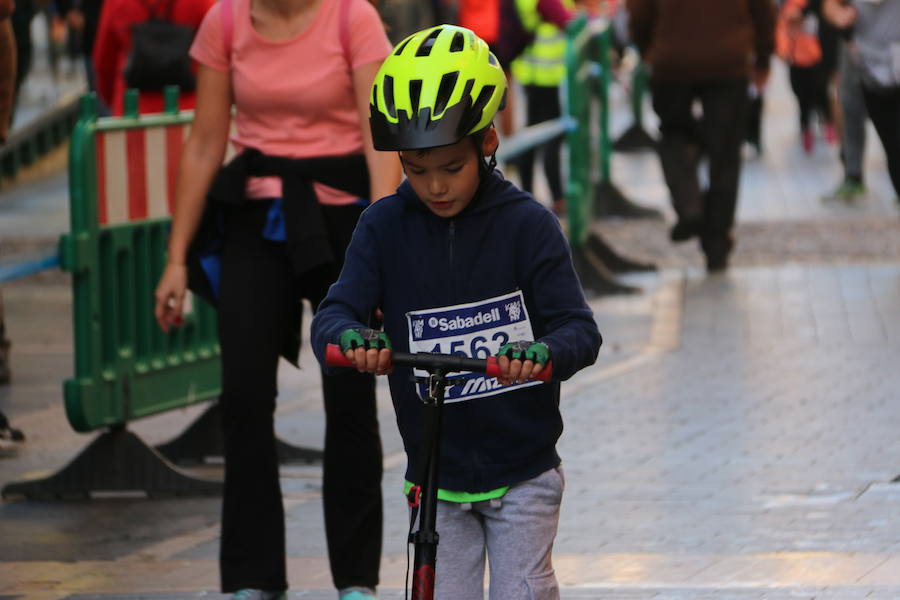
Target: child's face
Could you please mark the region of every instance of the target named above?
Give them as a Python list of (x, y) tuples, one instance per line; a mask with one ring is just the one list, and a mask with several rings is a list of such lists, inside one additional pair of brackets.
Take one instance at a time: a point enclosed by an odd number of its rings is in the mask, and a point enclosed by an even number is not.
[[(410, 150), (401, 152), (401, 158), (406, 175), (415, 192), (425, 205), (437, 216), (448, 218), (456, 216), (470, 203), (480, 183), (479, 170), (480, 157), (472, 140), (467, 137), (452, 145), (429, 149), (425, 151)], [(486, 156), (493, 154), (500, 143), (496, 132), (492, 126), (485, 134), (483, 146), (483, 150)]]

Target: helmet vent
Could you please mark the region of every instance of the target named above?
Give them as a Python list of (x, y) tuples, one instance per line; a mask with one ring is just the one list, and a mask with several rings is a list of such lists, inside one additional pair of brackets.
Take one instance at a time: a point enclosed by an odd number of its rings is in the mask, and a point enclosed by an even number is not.
[(411, 112), (410, 118), (412, 118), (419, 113), (419, 106), (422, 87), (422, 80), (411, 80), (409, 84), (409, 90), (412, 114)]
[(494, 54), (493, 53), (489, 53), (488, 60), (489, 63), (494, 66), (498, 66), (498, 61)]
[(392, 118), (397, 118), (397, 112), (394, 95), (394, 78), (388, 75), (385, 75), (383, 83), (383, 91), (382, 91), (386, 109)]
[(444, 31), (440, 28), (436, 28), (429, 34), (419, 47), (416, 53), (417, 57), (429, 56), (431, 52), (437, 37)]
[(463, 50), (465, 46), (465, 36), (460, 32), (456, 32), (453, 37), (450, 47), (450, 52), (459, 52)]
[(481, 90), (471, 109), (471, 113), (473, 117), (472, 122), (469, 126), (474, 127), (481, 119), (485, 107), (491, 99), (495, 91), (496, 87), (492, 85), (486, 85)]
[(449, 101), (458, 80), (459, 74), (458, 70), (450, 73), (445, 73), (442, 78), (437, 94), (434, 110), (434, 117), (443, 113)]
[(402, 54), (405, 49), (414, 36), (411, 35), (405, 40), (400, 44), (394, 52), (394, 55), (398, 56)]

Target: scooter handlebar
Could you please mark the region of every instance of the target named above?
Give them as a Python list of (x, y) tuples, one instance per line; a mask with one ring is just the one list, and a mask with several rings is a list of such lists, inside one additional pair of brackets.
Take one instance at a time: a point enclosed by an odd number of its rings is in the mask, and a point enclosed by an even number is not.
[[(497, 357), (491, 356), (485, 359), (474, 359), (459, 355), (428, 353), (418, 353), (414, 354), (397, 352), (392, 352), (392, 365), (405, 366), (431, 371), (441, 368), (445, 373), (450, 372), (468, 371), (484, 373), (490, 377), (496, 377), (500, 375), (500, 367)], [(326, 365), (330, 366), (353, 367), (353, 365), (341, 351), (340, 347), (336, 344), (327, 344), (325, 358)], [(549, 362), (541, 371), (535, 379), (540, 381), (547, 382), (552, 378), (552, 362)]]

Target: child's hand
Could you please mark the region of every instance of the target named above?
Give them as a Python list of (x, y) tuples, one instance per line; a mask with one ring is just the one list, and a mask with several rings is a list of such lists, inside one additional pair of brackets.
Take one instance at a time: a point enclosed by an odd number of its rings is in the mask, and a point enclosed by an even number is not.
[(502, 373), (496, 378), (503, 385), (524, 382), (537, 377), (550, 360), (548, 346), (542, 343), (530, 341), (517, 341), (502, 346), (498, 352), (498, 364)]
[(349, 361), (356, 367), (359, 372), (368, 372), (377, 375), (386, 375), (392, 372), (391, 343), (387, 335), (383, 332), (365, 328), (344, 330), (339, 339), (341, 350)]

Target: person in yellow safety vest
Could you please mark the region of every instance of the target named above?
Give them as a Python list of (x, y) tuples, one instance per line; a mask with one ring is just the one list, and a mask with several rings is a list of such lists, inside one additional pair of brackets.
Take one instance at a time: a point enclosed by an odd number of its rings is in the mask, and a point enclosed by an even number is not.
[[(535, 39), (519, 58), (513, 61), (511, 71), (514, 78), (523, 86), (526, 99), (526, 123), (532, 125), (561, 117), (560, 86), (566, 74), (565, 58), (566, 42), (565, 32), (555, 24), (542, 20), (537, 0), (516, 0), (522, 22), (527, 29), (535, 31)], [(551, 192), (554, 212), (559, 215), (564, 212), (564, 193), (562, 184), (560, 152), (563, 138), (557, 137), (540, 147), (546, 179)], [(517, 163), (522, 188), (533, 194), (533, 182), (535, 151), (529, 150), (521, 156)], [(576, 7), (572, 0), (563, 0), (563, 5), (573, 14)]]

